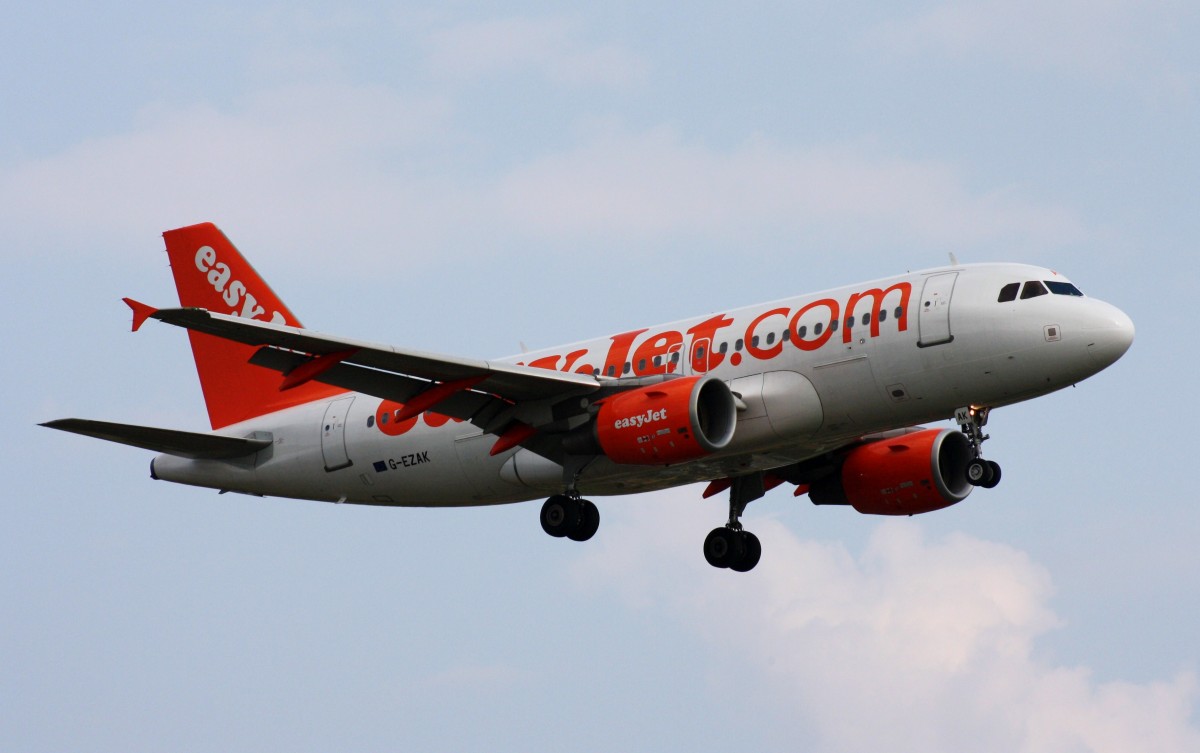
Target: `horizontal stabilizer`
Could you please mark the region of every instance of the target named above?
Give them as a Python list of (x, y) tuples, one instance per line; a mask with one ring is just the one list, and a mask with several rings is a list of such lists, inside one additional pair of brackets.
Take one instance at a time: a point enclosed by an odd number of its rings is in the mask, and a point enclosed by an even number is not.
[(45, 422), (43, 426), (154, 451), (191, 459), (231, 459), (250, 455), (271, 445), (273, 440), (230, 437), (217, 435), (73, 418)]

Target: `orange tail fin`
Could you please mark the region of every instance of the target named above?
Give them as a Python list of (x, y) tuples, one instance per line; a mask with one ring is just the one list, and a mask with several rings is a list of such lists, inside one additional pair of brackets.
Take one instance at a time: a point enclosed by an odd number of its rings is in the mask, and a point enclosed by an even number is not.
[[(163, 234), (181, 305), (299, 327), (299, 321), (217, 227), (209, 222), (168, 231)], [(188, 332), (212, 428), (217, 429), (258, 416), (339, 394), (345, 390), (311, 381), (286, 392), (281, 390), (282, 378), (278, 372), (252, 365), (247, 362), (258, 348), (195, 332)]]

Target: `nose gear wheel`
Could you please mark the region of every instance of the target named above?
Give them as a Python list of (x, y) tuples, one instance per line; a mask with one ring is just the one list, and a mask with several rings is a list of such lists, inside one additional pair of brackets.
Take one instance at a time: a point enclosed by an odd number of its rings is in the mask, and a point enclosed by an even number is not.
[(990, 437), (981, 431), (987, 423), (990, 411), (990, 407), (968, 406), (955, 410), (955, 419), (966, 436), (970, 444), (974, 457), (966, 466), (965, 473), (967, 482), (974, 486), (992, 489), (999, 483), (1001, 476), (1001, 468), (995, 461), (985, 460), (982, 455), (982, 444)]

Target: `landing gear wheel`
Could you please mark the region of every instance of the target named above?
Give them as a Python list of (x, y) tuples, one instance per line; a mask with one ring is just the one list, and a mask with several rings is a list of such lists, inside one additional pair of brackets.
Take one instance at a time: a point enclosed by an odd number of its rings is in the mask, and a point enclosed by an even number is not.
[(727, 527), (715, 528), (709, 533), (704, 542), (704, 555), (706, 560), (711, 566), (719, 568), (729, 568), (740, 550), (738, 538), (738, 533)]
[(746, 572), (754, 568), (758, 563), (761, 557), (761, 544), (757, 536), (747, 531), (742, 531), (739, 535), (741, 546), (740, 556), (736, 558), (728, 567), (732, 570), (738, 572)]
[(982, 444), (990, 437), (983, 433), (983, 428), (987, 423), (991, 408), (984, 406), (968, 406), (955, 410), (955, 419), (970, 444), (974, 457), (967, 465), (965, 471), (966, 479), (970, 485), (991, 489), (999, 483), (1001, 476), (1000, 466), (996, 462), (983, 459), (981, 450)]
[(564, 537), (577, 527), (582, 511), (578, 501), (565, 495), (553, 495), (543, 504), (540, 515), (540, 520), (543, 530), (552, 537)]
[(966, 470), (966, 478), (969, 483), (974, 486), (981, 486), (986, 488), (990, 488), (989, 483), (994, 487), (993, 479), (996, 475), (991, 463), (981, 458), (976, 458), (968, 463)]
[(758, 538), (750, 532), (737, 530), (727, 527), (721, 527), (711, 531), (704, 541), (704, 553), (706, 561), (711, 565), (718, 568), (727, 568), (737, 572), (747, 572), (757, 565), (761, 557), (761, 544)]
[(593, 503), (587, 500), (578, 500), (581, 513), (578, 525), (567, 533), (568, 538), (580, 542), (589, 540), (597, 531), (600, 521), (598, 509)]
[(998, 463), (994, 461), (986, 461), (991, 473), (989, 480), (979, 485), (985, 488), (991, 489), (998, 485), (1001, 479), (1001, 469)]

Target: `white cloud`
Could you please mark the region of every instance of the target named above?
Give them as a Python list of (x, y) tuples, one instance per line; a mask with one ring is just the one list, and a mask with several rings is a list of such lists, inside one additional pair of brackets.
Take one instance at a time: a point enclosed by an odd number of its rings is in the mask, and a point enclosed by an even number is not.
[(456, 79), (478, 79), (509, 71), (535, 70), (552, 82), (569, 85), (598, 85), (621, 88), (643, 82), (647, 74), (647, 64), (641, 57), (619, 46), (610, 44), (590, 44), (579, 39), (577, 25), (565, 19), (508, 18), (465, 24), (432, 33), (429, 38), (429, 63), (435, 72)]
[(832, 227), (831, 235), (878, 241), (901, 235), (920, 241), (955, 246), (1013, 238), (1053, 244), (1077, 240), (1085, 234), (1080, 222), (1068, 209), (1041, 206), (1002, 189), (973, 194), (953, 168), (943, 163), (881, 156), (855, 146), (794, 147), (753, 138), (727, 151), (685, 141), (669, 128), (658, 128), (646, 132), (603, 134), (572, 150), (535, 159), (514, 169), (500, 184), (500, 198), (505, 214), (522, 229), (552, 237), (588, 236), (603, 232), (655, 238), (672, 234), (735, 237), (765, 227), (793, 232)]
[(60, 246), (95, 247), (102, 238), (142, 252), (144, 240), (162, 229), (209, 219), (235, 230), (248, 246), (270, 236), (272, 248), (306, 252), (315, 265), (332, 252), (347, 260), (416, 262), (448, 248), (471, 257), (492, 253), (500, 236), (570, 249), (606, 247), (610, 253), (683, 239), (732, 244), (769, 235), (789, 239), (820, 237), (822, 245), (843, 249), (907, 243), (954, 249), (1001, 243), (1052, 245), (1077, 241), (1088, 233), (1072, 210), (1037, 203), (1005, 188), (974, 191), (950, 164), (899, 158), (860, 145), (792, 146), (753, 137), (729, 149), (688, 141), (669, 128), (582, 134), (576, 147), (529, 155), (498, 175), (460, 161), (450, 102), (400, 97), (384, 87), (284, 87), (259, 94), (234, 111), (199, 105), (183, 109), (150, 108), (129, 133), (87, 141), (59, 154), (21, 164), (0, 175), (0, 215), (17, 250), (52, 236)]
[(13, 252), (48, 237), (80, 248), (143, 239), (163, 229), (210, 219), (231, 226), (257, 227), (279, 239), (280, 245), (308, 250), (363, 240), (356, 233), (375, 233), (382, 222), (421, 227), (420, 217), (429, 211), (428, 196), (402, 177), (421, 171), (421, 150), (440, 137), (446, 114), (444, 101), (405, 99), (379, 86), (311, 86), (276, 88), (249, 99), (237, 111), (223, 111), (203, 104), (176, 110), (161, 106), (145, 109), (130, 132), (83, 142), (57, 154), (20, 164), (0, 174), (0, 214), (11, 236), (27, 241), (6, 246)]
[(977, 0), (973, 2), (944, 3), (914, 17), (878, 28), (868, 34), (868, 39), (902, 51), (914, 51), (932, 47), (957, 57), (996, 56), (1019, 68), (1051, 68), (1092, 76), (1111, 77), (1115, 75), (1173, 80), (1178, 77), (1160, 51), (1165, 40), (1176, 31), (1182, 6), (1174, 0), (1157, 0), (1148, 3), (1129, 0)]
[(745, 575), (710, 570), (700, 557), (700, 540), (720, 513), (703, 523), (687, 490), (640, 501), (629, 523), (611, 523), (578, 562), (574, 574), (582, 582), (616, 590), (637, 609), (661, 611), (710, 642), (726, 664), (717, 670), (738, 678), (725, 692), (773, 698), (780, 744), (829, 751), (1009, 752), (1052, 753), (1071, 751), (1180, 753), (1200, 749), (1200, 732), (1191, 721), (1197, 687), (1191, 674), (1156, 683), (1097, 682), (1085, 668), (1054, 666), (1036, 658), (1035, 639), (1059, 624), (1048, 604), (1052, 593), (1049, 574), (1017, 549), (957, 533), (937, 542), (924, 541), (918, 524), (892, 520), (878, 526), (862, 554), (856, 557), (837, 544), (800, 540), (774, 520), (749, 518), (748, 524), (763, 540), (764, 556), (757, 570)]

